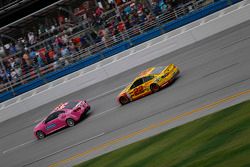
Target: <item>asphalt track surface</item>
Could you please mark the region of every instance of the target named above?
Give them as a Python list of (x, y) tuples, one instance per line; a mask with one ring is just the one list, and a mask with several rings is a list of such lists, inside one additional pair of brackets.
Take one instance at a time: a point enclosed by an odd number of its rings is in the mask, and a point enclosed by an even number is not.
[[(133, 142), (208, 114), (227, 106), (249, 98), (249, 92), (234, 99), (222, 102), (210, 107), (202, 108), (202, 111), (194, 110), (203, 106), (224, 98), (233, 94), (250, 89), (250, 22), (246, 22), (202, 41), (174, 52), (158, 59), (130, 70), (122, 74), (62, 98), (24, 114), (11, 119), (0, 124), (0, 166), (8, 167), (9, 166), (47, 166), (51, 165), (58, 166), (68, 166), (80, 162)], [(181, 70), (180, 77), (168, 88), (122, 107), (116, 102), (115, 98), (128, 82), (129, 82), (141, 71), (151, 66), (167, 65), (173, 63), (179, 66)], [(59, 103), (73, 99), (87, 99), (92, 107), (92, 113), (85, 119), (72, 128), (67, 128), (51, 135), (40, 141), (35, 140), (33, 133), (33, 128), (38, 121), (45, 116)], [(153, 126), (137, 133), (133, 133), (152, 124), (160, 123), (167, 119), (172, 120), (159, 126)], [(187, 111), (200, 111), (190, 114), (185, 114)], [(181, 113), (185, 116), (180, 117)]]

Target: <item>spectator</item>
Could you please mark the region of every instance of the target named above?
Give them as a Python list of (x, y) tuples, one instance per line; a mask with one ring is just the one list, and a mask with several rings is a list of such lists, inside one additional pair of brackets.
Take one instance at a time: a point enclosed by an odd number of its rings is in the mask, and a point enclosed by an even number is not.
[(6, 82), (6, 77), (3, 69), (0, 69), (0, 79), (2, 82)]
[(28, 52), (25, 52), (23, 55), (23, 59), (25, 62), (25, 63), (28, 67), (31, 66), (31, 62), (29, 57)]
[(15, 62), (13, 58), (11, 56), (8, 60), (8, 62), (10, 66), (11, 69), (14, 69), (15, 65)]
[[(88, 46), (89, 46), (88, 43), (85, 38), (87, 38), (85, 36), (81, 35), (79, 39), (80, 39), (80, 45), (84, 48)], [(73, 45), (75, 45), (75, 44), (72, 40)]]
[(21, 64), (21, 58), (18, 56), (14, 56), (14, 59), (16, 66), (20, 66)]
[(18, 77), (21, 77), (22, 76), (22, 72), (21, 65), (16, 65), (14, 70), (15, 70), (16, 73)]
[(168, 7), (167, 8), (167, 4), (162, 0), (160, 0), (159, 5), (159, 6), (161, 10), (161, 12), (166, 12)]
[(29, 44), (32, 45), (36, 43), (36, 41), (35, 36), (33, 32), (29, 32), (28, 35)]
[(67, 47), (65, 46), (64, 46), (61, 51), (61, 53), (62, 57), (66, 57), (70, 56), (70, 53)]
[(126, 15), (127, 15), (131, 14), (132, 8), (131, 10), (131, 5), (128, 5), (128, 6), (124, 8), (124, 11)]
[(33, 61), (33, 59), (36, 57), (36, 53), (34, 49), (31, 49), (29, 55), (30, 61), (34, 62)]
[(11, 79), (12, 81), (16, 81), (18, 78), (18, 76), (15, 70), (16, 69), (11, 69)]
[(123, 21), (120, 21), (118, 25), (117, 24), (117, 28), (120, 33), (125, 31), (125, 25)]
[(45, 53), (46, 64), (48, 64), (52, 63), (52, 59), (50, 58), (49, 53), (47, 50)]
[(62, 57), (60, 61), (61, 61), (64, 66), (68, 65), (69, 63), (69, 59), (70, 53), (67, 47), (65, 46), (64, 46), (61, 51), (61, 55)]
[(62, 48), (64, 44), (63, 45), (63, 41), (61, 37), (60, 36), (56, 36), (55, 42), (58, 47)]
[(22, 71), (22, 75), (28, 74), (27, 73), (29, 69), (29, 68), (25, 60), (23, 59), (25, 58), (20, 59), (22, 60), (21, 67)]
[(17, 48), (16, 50), (15, 44), (11, 44), (9, 48), (9, 54), (12, 54), (10, 55), (17, 53)]
[(102, 17), (104, 12), (104, 9), (103, 8), (98, 6), (96, 9), (95, 13), (97, 17)]
[(70, 41), (69, 44), (68, 48), (69, 46), (69, 52), (72, 54), (76, 53), (79, 49), (76, 47), (72, 41)]
[(39, 55), (38, 53), (37, 58), (38, 67), (43, 67), (45, 65), (42, 57), (40, 53)]
[(55, 53), (53, 47), (50, 51), (49, 49), (48, 55), (51, 61), (51, 62), (55, 61)]
[(65, 32), (63, 36), (62, 34), (62, 42), (64, 45), (68, 43), (68, 36)]

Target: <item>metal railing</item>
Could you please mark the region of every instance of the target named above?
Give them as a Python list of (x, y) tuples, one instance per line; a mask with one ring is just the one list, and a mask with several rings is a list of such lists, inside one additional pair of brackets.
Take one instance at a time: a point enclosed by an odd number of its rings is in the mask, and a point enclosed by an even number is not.
[[(76, 62), (92, 55), (96, 53), (101, 53), (104, 49), (109, 48), (124, 41), (130, 41), (132, 37), (134, 37), (148, 31), (149, 30), (164, 24), (170, 21), (186, 15), (186, 14), (203, 7), (202, 3), (199, 2), (201, 1), (197, 1), (193, 3), (184, 4), (180, 7), (175, 9), (170, 10), (155, 17), (153, 16), (148, 20), (139, 24), (134, 25), (132, 28), (124, 30), (124, 31), (113, 36), (110, 34), (105, 37), (105, 40), (94, 44), (86, 48), (83, 48), (78, 51), (67, 56), (58, 58), (57, 60), (50, 64), (43, 67), (39, 67), (35, 66), (28, 69), (29, 72), (19, 77), (19, 78), (3, 84), (0, 84), (0, 93), (11, 90), (15, 96), (15, 92), (12, 89), (17, 86), (22, 85), (40, 77), (53, 71), (56, 71)], [(82, 30), (76, 33), (80, 34), (85, 31)], [(103, 55), (103, 59), (105, 58)], [(47, 83), (46, 81), (43, 82)]]
[(28, 0), (16, 0), (11, 2), (10, 2), (1, 7), (0, 8), (0, 13), (4, 12), (2, 11), (6, 12), (3, 10), (8, 10), (8, 8), (10, 8), (14, 6), (16, 6), (16, 4), (25, 2), (26, 1), (30, 1)]

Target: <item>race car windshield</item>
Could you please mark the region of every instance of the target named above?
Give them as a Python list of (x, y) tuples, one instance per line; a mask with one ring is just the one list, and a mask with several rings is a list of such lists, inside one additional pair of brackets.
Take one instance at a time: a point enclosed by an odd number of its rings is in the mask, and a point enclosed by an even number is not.
[(71, 101), (67, 103), (64, 108), (68, 109), (72, 109), (80, 102), (75, 101)]
[(152, 74), (155, 75), (153, 74), (158, 74), (162, 72), (165, 68), (164, 66), (159, 66), (161, 67), (157, 67), (150, 73)]

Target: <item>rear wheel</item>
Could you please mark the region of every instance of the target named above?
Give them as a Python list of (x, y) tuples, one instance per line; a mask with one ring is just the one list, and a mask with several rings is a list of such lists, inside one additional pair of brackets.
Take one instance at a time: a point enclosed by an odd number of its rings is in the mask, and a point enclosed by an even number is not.
[(72, 119), (70, 118), (66, 120), (66, 122), (69, 128), (70, 127), (71, 127), (75, 125), (75, 121)]
[(125, 105), (125, 104), (129, 103), (129, 99), (127, 97), (123, 96), (122, 95), (119, 99), (119, 101), (121, 105)]
[(40, 131), (38, 131), (37, 130), (36, 135), (39, 140), (45, 138), (45, 136), (44, 132)]
[(153, 93), (158, 92), (160, 90), (160, 86), (158, 84), (154, 83), (150, 85), (150, 88)]

